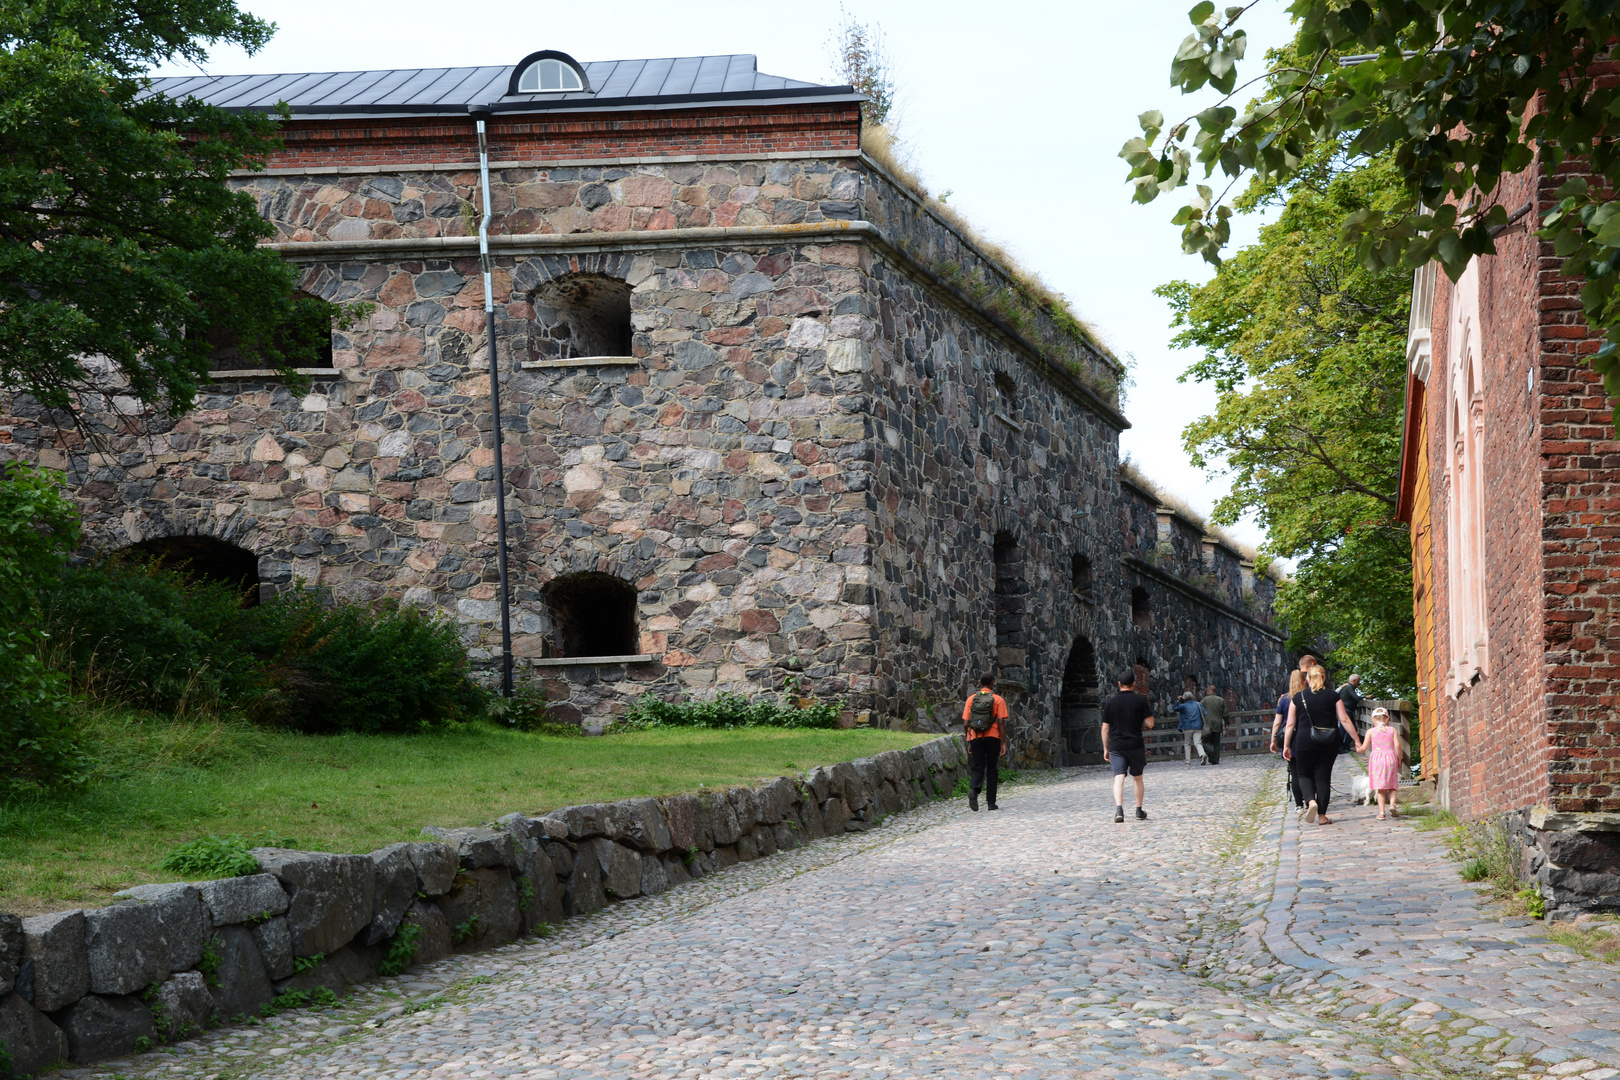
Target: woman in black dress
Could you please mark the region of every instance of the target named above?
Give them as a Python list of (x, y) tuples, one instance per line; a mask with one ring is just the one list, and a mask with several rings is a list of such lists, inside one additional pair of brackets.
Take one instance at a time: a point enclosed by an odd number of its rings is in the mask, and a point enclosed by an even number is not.
[(1283, 756), (1293, 760), (1301, 796), (1306, 800), (1306, 821), (1324, 825), (1333, 823), (1326, 813), (1330, 798), (1332, 770), (1340, 748), (1340, 730), (1345, 731), (1359, 753), (1366, 748), (1337, 693), (1327, 686), (1325, 669), (1315, 665), (1306, 674), (1307, 689), (1291, 697), (1285, 731)]

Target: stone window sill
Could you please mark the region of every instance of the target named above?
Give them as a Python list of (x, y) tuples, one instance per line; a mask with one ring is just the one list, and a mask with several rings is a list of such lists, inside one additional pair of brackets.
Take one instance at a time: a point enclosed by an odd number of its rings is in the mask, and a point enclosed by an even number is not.
[[(216, 381), (238, 379), (259, 379), (280, 377), (281, 372), (275, 369), (239, 369), (235, 370), (212, 370), (207, 373), (209, 380)], [(308, 368), (294, 368), (295, 374), (307, 376), (337, 376), (341, 374), (340, 368)]]
[(597, 666), (646, 663), (654, 661), (655, 657), (651, 654), (583, 657), (542, 658), (534, 659), (530, 663), (536, 667)]
[(1015, 421), (1011, 418), (1003, 413), (998, 412), (994, 414), (996, 419), (1016, 432), (1021, 432), (1023, 429), (1023, 425)]
[(634, 357), (610, 356), (594, 356), (562, 359), (521, 362), (520, 367), (526, 370), (539, 370), (573, 368), (599, 366), (640, 366), (641, 361)]

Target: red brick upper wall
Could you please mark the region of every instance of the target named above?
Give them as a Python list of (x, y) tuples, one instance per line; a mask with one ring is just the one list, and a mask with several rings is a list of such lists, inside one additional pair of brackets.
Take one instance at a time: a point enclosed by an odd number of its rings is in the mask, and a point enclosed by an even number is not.
[[(855, 155), (859, 153), (861, 121), (858, 104), (781, 103), (764, 106), (596, 113), (498, 114), (489, 121), (491, 159), (531, 161), (608, 159), (630, 157), (749, 155), (840, 152)], [(478, 157), (474, 118), (443, 117), (292, 120), (283, 126), (284, 148), (267, 159), (267, 168), (327, 169), (340, 167), (471, 162)]]

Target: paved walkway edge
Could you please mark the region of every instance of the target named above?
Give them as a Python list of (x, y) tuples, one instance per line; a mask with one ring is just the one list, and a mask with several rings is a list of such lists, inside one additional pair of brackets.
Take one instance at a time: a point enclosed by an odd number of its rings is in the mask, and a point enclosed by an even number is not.
[(1511, 1035), (1613, 1066), (1620, 1065), (1620, 1053), (1597, 1051), (1592, 1045), (1568, 1038), (1544, 1027), (1516, 1021), (1511, 1015), (1471, 998), (1442, 993), (1361, 968), (1334, 963), (1307, 951), (1291, 934), (1299, 891), (1302, 824), (1295, 814), (1291, 799), (1284, 799), (1264, 837), (1264, 845), (1278, 851), (1272, 897), (1263, 917), (1267, 925), (1261, 939), (1278, 960), (1304, 972), (1328, 973), (1318, 983), (1340, 978), (1485, 1021)]

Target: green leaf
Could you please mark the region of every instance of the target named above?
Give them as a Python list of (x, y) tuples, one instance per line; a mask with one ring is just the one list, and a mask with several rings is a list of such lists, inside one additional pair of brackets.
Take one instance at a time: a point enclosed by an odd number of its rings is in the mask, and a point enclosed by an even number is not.
[(1202, 0), (1188, 12), (1189, 21), (1194, 25), (1201, 25), (1214, 13), (1215, 5), (1211, 0)]
[(1150, 141), (1155, 137), (1162, 128), (1164, 120), (1161, 110), (1149, 110), (1140, 114), (1138, 118), (1140, 127)]

